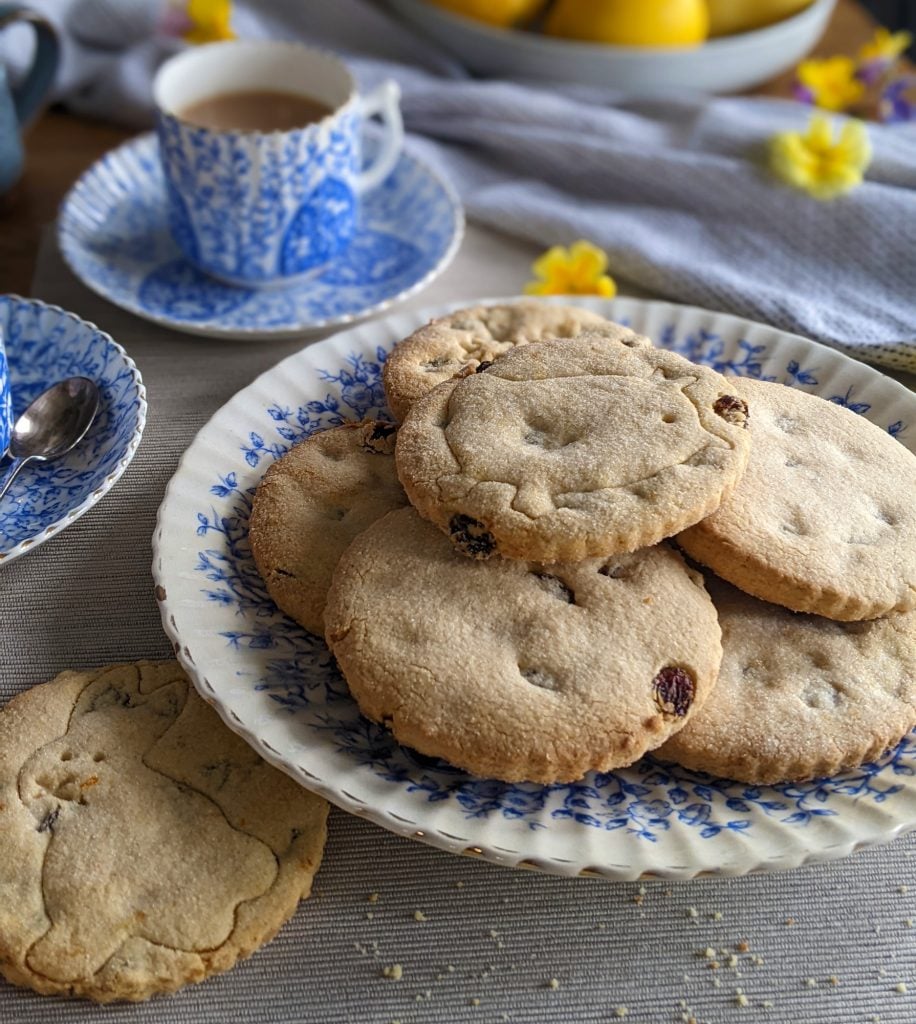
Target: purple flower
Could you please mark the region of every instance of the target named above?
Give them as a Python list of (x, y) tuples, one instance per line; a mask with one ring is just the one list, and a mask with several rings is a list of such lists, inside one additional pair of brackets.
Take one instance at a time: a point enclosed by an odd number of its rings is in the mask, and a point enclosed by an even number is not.
[(893, 64), (895, 61), (885, 58), (875, 58), (870, 60), (864, 61), (859, 65), (855, 73), (857, 78), (869, 87), (877, 85)]
[(916, 75), (908, 75), (899, 78), (890, 83), (883, 91), (879, 104), (879, 115), (882, 121), (889, 124), (916, 121)]
[(793, 84), (792, 90), (794, 98), (798, 101), (813, 106), (815, 99), (813, 91), (796, 80)]

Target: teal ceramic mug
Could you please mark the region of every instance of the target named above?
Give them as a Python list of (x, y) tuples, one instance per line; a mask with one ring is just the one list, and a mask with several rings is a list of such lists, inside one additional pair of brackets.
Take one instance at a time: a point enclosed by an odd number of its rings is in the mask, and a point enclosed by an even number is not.
[(0, 3), (0, 31), (15, 23), (26, 23), (32, 26), (36, 35), (36, 44), (31, 66), (23, 81), (14, 88), (10, 86), (5, 69), (0, 65), (0, 194), (6, 191), (19, 177), (23, 163), (21, 136), (22, 129), (36, 115), (51, 89), (59, 61), (59, 43), (51, 25), (34, 12), (19, 4)]

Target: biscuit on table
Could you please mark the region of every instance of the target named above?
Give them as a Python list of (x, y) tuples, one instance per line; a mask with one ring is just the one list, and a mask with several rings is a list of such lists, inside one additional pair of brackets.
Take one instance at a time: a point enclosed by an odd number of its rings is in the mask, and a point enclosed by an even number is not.
[(572, 337), (587, 329), (600, 331), (633, 345), (652, 345), (648, 339), (595, 313), (581, 308), (528, 301), (509, 304), (463, 308), (429, 322), (395, 346), (384, 365), (383, 382), (390, 409), (398, 421), (403, 420), (412, 404), (434, 387), (464, 370), (495, 359), (517, 346), (552, 338)]
[(400, 429), (396, 449), (397, 472), (413, 506), (451, 536), (459, 549), (478, 559), (498, 554), (511, 558), (571, 562), (650, 546), (712, 513), (738, 482), (748, 459), (747, 403), (734, 395), (733, 383), (714, 371), (655, 347), (632, 347), (590, 331), (572, 339), (534, 343), (511, 350), (490, 366), (438, 386), (413, 405)]
[(889, 434), (861, 416), (817, 396), (779, 384), (741, 378), (731, 384), (751, 405), (750, 430), (752, 449), (746, 473), (729, 498), (710, 516), (678, 536), (677, 543), (692, 557), (751, 595), (792, 609), (848, 622), (916, 608), (916, 457)]
[(701, 577), (667, 544), (614, 558), (548, 565), (501, 559), (480, 562), (459, 555), (444, 534), (409, 507), (389, 513), (357, 537), (338, 563), (325, 611), (327, 640), (364, 715), (387, 726), (399, 742), (485, 778), (551, 783), (630, 764), (686, 724), (712, 691), (721, 655), (718, 619)]
[(708, 576), (706, 583), (717, 609), (722, 632), (723, 658), (714, 694), (685, 727), (656, 751), (656, 756), (695, 769), (757, 785), (827, 776), (871, 760), (897, 743), (916, 723), (916, 611), (870, 621), (843, 623), (812, 615), (798, 614), (754, 598), (720, 580)]
[(66, 672), (13, 698), (0, 712), (0, 951), (0, 972), (10, 981), (43, 993), (85, 997), (101, 1002), (147, 999), (225, 970), (269, 940), (308, 894), (323, 852), (328, 804), (264, 761), (197, 695), (177, 662), (137, 662), (82, 672)]
[(360, 421), (313, 433), (270, 466), (257, 489), (250, 518), (249, 535), (253, 557), (270, 595), (279, 608), (311, 632), (323, 636), (323, 611), (326, 595), (337, 560), (353, 538), (378, 517), (408, 502), (397, 477), (393, 460), (396, 426), (382, 421)]

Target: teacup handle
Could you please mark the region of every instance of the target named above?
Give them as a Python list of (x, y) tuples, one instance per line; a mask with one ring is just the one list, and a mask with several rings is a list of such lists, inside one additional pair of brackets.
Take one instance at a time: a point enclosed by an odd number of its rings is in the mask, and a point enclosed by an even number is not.
[(402, 118), (399, 105), (400, 89), (397, 83), (391, 80), (387, 80), (367, 95), (360, 98), (359, 102), (362, 115), (367, 120), (378, 113), (386, 126), (380, 149), (372, 166), (360, 173), (357, 178), (357, 192), (362, 193), (377, 187), (387, 177), (397, 163), (403, 144), (404, 135)]
[(38, 112), (51, 90), (60, 58), (60, 48), (57, 36), (51, 24), (36, 13), (15, 3), (0, 3), (0, 30), (15, 22), (31, 23), (35, 31), (37, 43), (31, 67), (25, 79), (13, 93), (13, 100), (17, 119), (20, 125), (26, 125)]

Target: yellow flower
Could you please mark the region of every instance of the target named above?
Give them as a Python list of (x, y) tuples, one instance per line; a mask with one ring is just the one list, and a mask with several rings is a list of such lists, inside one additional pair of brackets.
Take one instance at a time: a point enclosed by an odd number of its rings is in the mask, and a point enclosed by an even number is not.
[(823, 60), (812, 59), (804, 61), (797, 67), (796, 76), (802, 91), (810, 96), (811, 102), (822, 108), (833, 111), (845, 110), (864, 96), (865, 85), (856, 77), (857, 65), (853, 59), (845, 56), (836, 56)]
[(885, 64), (890, 64), (897, 60), (912, 43), (913, 37), (910, 32), (902, 31), (891, 33), (884, 27), (879, 27), (870, 41), (861, 47), (859, 54), (859, 61), (863, 63), (878, 62)]
[(525, 287), (525, 293), (537, 295), (564, 294), (591, 294), (612, 298), (616, 293), (616, 282), (606, 273), (608, 258), (604, 251), (587, 241), (579, 240), (569, 247), (555, 246), (549, 249), (532, 264), (532, 271), (539, 280), (529, 282)]
[(230, 26), (231, 10), (231, 0), (187, 0), (186, 11), (191, 24), (189, 28), (183, 32), (183, 38), (192, 43), (198, 44), (236, 38)]
[(827, 117), (817, 114), (812, 117), (807, 133), (793, 132), (778, 133), (771, 141), (770, 155), (772, 171), (785, 182), (807, 192), (816, 199), (827, 200), (848, 192), (862, 183), (865, 172), (871, 161), (872, 151), (865, 124), (856, 120), (848, 120), (842, 125), (838, 137), (834, 139), (833, 125)]

